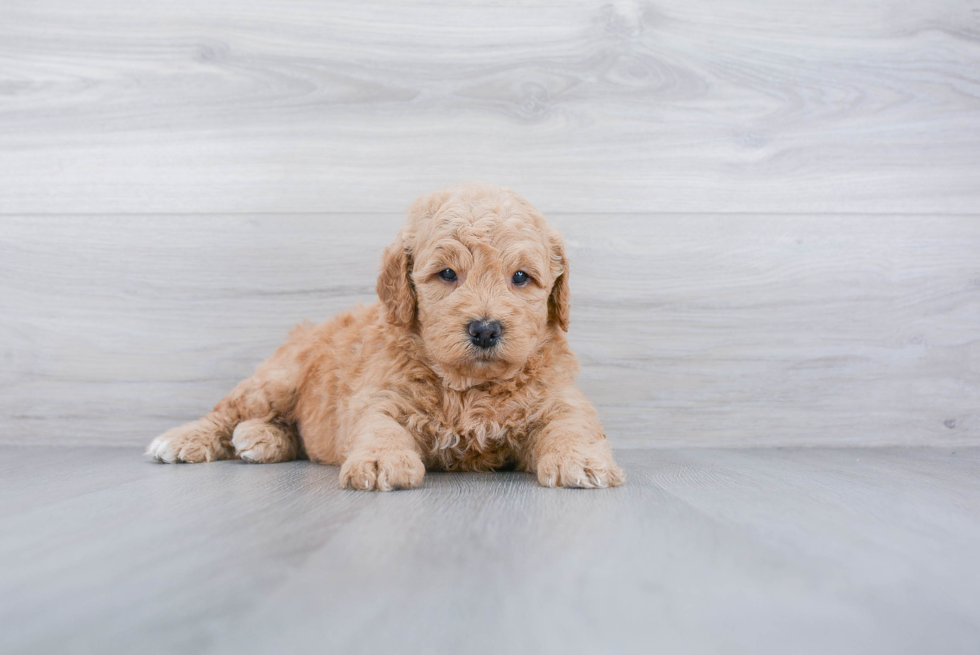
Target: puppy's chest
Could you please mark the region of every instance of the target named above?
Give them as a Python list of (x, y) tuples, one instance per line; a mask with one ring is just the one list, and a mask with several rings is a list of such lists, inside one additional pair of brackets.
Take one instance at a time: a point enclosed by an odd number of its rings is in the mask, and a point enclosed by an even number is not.
[(418, 414), (411, 419), (408, 426), (429, 453), (429, 465), (447, 470), (490, 470), (516, 464), (519, 447), (525, 442), (531, 429), (531, 416), (526, 398), (503, 398), (474, 393), (455, 393), (418, 408)]

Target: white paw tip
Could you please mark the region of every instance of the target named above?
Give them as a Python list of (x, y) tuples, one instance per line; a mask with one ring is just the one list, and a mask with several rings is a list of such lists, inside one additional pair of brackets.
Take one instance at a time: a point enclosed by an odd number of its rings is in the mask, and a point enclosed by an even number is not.
[(145, 454), (152, 457), (161, 462), (168, 463), (173, 463), (175, 459), (174, 455), (168, 451), (167, 444), (166, 442), (157, 437), (150, 444), (147, 449)]

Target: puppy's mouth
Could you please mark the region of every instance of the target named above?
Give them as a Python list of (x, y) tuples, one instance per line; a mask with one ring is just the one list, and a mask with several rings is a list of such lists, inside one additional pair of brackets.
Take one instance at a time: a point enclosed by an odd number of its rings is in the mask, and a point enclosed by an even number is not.
[(470, 375), (496, 377), (512, 364), (506, 341), (502, 339), (487, 347), (483, 347), (471, 341), (467, 343), (464, 358), (459, 362), (463, 369), (468, 369)]
[(478, 365), (484, 365), (501, 361), (501, 352), (502, 348), (497, 344), (489, 348), (482, 348), (474, 346), (469, 347), (472, 355), (472, 361)]
[(503, 341), (486, 348), (470, 343), (464, 345), (465, 350), (454, 359), (440, 363), (435, 370), (451, 388), (461, 390), (490, 381), (509, 379), (519, 368)]

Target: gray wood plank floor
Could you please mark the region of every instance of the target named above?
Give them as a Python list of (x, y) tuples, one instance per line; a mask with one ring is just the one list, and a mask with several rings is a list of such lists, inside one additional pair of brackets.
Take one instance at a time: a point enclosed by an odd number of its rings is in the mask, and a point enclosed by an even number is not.
[(0, 650), (6, 653), (280, 653), (284, 652), (623, 653), (976, 653), (980, 630), (980, 449), (681, 449), (617, 451), (630, 479), (625, 487), (601, 491), (545, 490), (525, 474), (429, 474), (422, 490), (384, 495), (340, 490), (336, 469), (298, 461), (279, 465), (158, 465), (131, 448), (0, 446)]

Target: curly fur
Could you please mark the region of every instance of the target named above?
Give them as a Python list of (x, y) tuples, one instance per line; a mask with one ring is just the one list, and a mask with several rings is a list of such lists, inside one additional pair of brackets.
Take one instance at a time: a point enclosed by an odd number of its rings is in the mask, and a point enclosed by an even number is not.
[[(380, 304), (357, 307), (319, 325), (300, 324), (272, 356), (201, 419), (166, 432), (151, 443), (147, 452), (163, 462), (197, 462), (238, 457), (251, 462), (278, 462), (306, 455), (314, 461), (341, 466), (341, 481), (350, 488), (386, 490), (419, 486), (426, 470), (486, 471), (507, 467), (530, 471), (546, 486), (601, 487), (619, 485), (623, 480), (593, 407), (573, 384), (578, 366), (565, 338), (569, 319), (568, 265), (561, 237), (527, 201), (508, 190), (481, 184), (469, 184), (426, 195), (414, 203), (396, 240), (385, 250), (377, 288)], [(504, 327), (499, 343), (487, 352), (473, 347), (465, 326), (480, 318), (493, 318)], [(527, 272), (531, 280), (522, 287), (510, 280), (517, 269)], [(437, 274), (447, 267), (457, 272), (457, 279), (449, 283)]]

